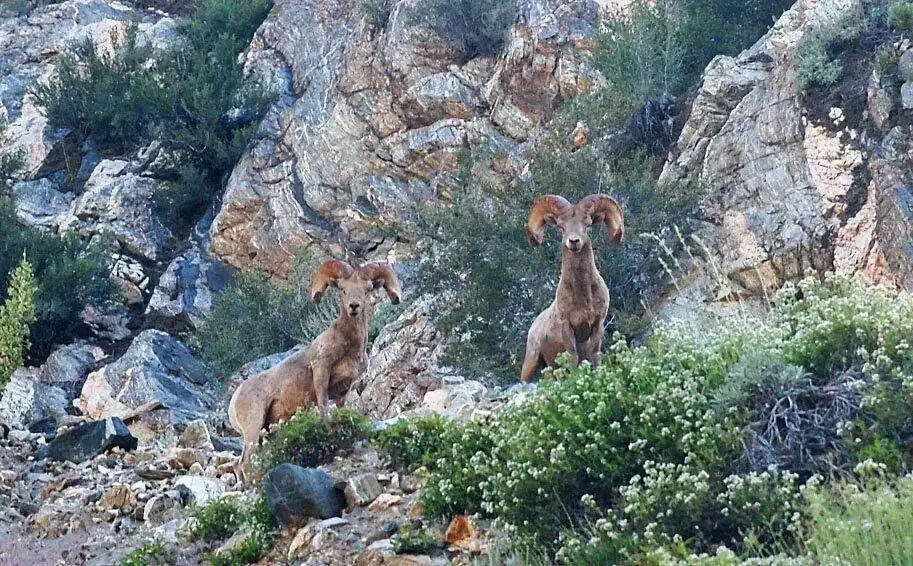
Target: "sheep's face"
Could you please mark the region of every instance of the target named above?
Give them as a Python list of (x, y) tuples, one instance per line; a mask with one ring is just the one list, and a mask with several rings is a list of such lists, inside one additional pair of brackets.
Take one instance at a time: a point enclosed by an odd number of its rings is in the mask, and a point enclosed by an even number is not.
[(555, 223), (561, 232), (563, 244), (567, 249), (575, 253), (582, 251), (590, 242), (589, 230), (593, 223), (591, 215), (586, 211), (582, 210), (578, 207), (568, 207), (555, 217)]
[(336, 286), (339, 291), (342, 311), (348, 316), (357, 317), (370, 310), (376, 305), (377, 298), (373, 292), (376, 288), (375, 283), (370, 280), (365, 279), (356, 274), (347, 279), (337, 281)]

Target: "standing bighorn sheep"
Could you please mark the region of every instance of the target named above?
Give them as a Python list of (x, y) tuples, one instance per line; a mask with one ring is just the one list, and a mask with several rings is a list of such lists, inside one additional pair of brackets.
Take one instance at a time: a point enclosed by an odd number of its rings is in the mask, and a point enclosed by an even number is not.
[(598, 271), (588, 230), (595, 223), (604, 223), (614, 244), (619, 246), (623, 239), (624, 231), (622, 210), (614, 199), (605, 195), (596, 194), (585, 197), (575, 206), (559, 195), (546, 195), (538, 198), (531, 207), (526, 232), (531, 243), (535, 246), (542, 244), (547, 223), (557, 226), (563, 234), (561, 272), (555, 299), (534, 321), (528, 333), (526, 352), (520, 378), (526, 383), (541, 368), (552, 365), (559, 354), (567, 352), (575, 365), (583, 359), (595, 364), (601, 348), (604, 330), (604, 323), (609, 307), (609, 292), (604, 280)]
[(340, 314), (331, 326), (314, 340), (310, 347), (296, 352), (279, 364), (243, 382), (234, 393), (229, 404), (228, 415), (232, 427), (242, 434), (244, 442), (240, 464), (242, 475), (258, 445), (261, 430), (282, 420), (289, 420), (299, 408), (317, 406), (321, 414), (325, 417), (329, 400), (342, 398), (353, 382), (364, 369), (367, 360), (366, 351), (371, 312), (375, 303), (372, 291), (382, 286), (394, 304), (399, 304), (401, 297), (400, 283), (390, 265), (385, 262), (371, 262), (357, 269), (342, 261), (330, 260), (323, 263), (315, 274), (310, 296), (314, 302), (319, 302), (330, 285), (340, 291)]

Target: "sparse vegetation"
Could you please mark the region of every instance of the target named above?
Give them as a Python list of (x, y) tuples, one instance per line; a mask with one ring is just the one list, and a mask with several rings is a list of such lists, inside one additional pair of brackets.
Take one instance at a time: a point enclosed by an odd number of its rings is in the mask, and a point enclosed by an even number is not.
[(357, 442), (368, 438), (372, 427), (370, 420), (356, 410), (348, 408), (333, 409), (325, 420), (314, 407), (308, 410), (300, 409), (292, 419), (272, 428), (258, 457), (258, 462), (263, 469), (267, 470), (284, 463), (291, 463), (306, 467), (313, 467), (331, 460), (339, 452), (351, 449)]
[(244, 523), (244, 513), (240, 506), (231, 498), (226, 497), (213, 500), (206, 504), (193, 510), (189, 533), (190, 540), (214, 541), (225, 539), (239, 530)]
[(49, 354), (52, 347), (86, 331), (80, 315), (86, 304), (101, 304), (115, 296), (114, 286), (109, 277), (108, 259), (100, 241), (87, 243), (74, 234), (69, 234), (63, 238), (21, 225), (7, 199), (0, 199), (0, 289), (5, 289), (14, 266), (25, 255), (32, 264), (39, 289), (35, 299), (36, 319), (31, 332), (32, 356), (40, 358)]
[[(20, 171), (23, 165), (24, 153), (21, 149), (19, 150), (6, 150), (0, 151), (0, 197), (4, 197), (11, 186), (14, 175)], [(0, 148), (7, 148), (11, 146), (12, 141), (7, 132), (8, 124), (7, 120), (4, 116), (0, 115)]]
[(393, 543), (393, 549), (396, 554), (413, 554), (420, 555), (427, 554), (442, 546), (441, 542), (431, 533), (425, 529), (413, 526), (408, 523), (401, 527), (397, 533), (392, 537)]
[(231, 548), (222, 552), (212, 553), (207, 556), (207, 560), (210, 566), (243, 566), (258, 562), (268, 550), (272, 538), (270, 534), (258, 529), (254, 529), (239, 542)]
[(164, 543), (160, 541), (151, 542), (136, 549), (130, 553), (118, 563), (118, 566), (167, 566), (174, 563), (173, 552), (168, 549)]
[(891, 7), (889, 17), (890, 25), (899, 31), (905, 34), (913, 33), (913, 3), (909, 2), (898, 2)]
[(517, 13), (513, 0), (425, 0), (417, 9), (416, 17), (441, 37), (455, 45), (467, 61), (479, 56), (495, 56), (499, 54), (506, 40), (509, 27), (514, 23)]
[(30, 329), (36, 318), (35, 297), (38, 291), (33, 269), (27, 258), (23, 257), (19, 265), (10, 277), (8, 287), (4, 294), (5, 298), (0, 309), (0, 392), (1, 394), (13, 372), (24, 364), (24, 354), (29, 348)]
[(308, 286), (313, 264), (306, 255), (298, 259), (296, 269), (288, 284), (272, 281), (267, 274), (260, 272), (242, 272), (218, 299), (209, 317), (197, 332), (195, 338), (200, 356), (218, 375), (226, 376), (251, 360), (290, 349), (297, 344), (310, 342), (328, 327), (336, 317), (337, 305), (330, 299), (316, 305), (310, 301)]

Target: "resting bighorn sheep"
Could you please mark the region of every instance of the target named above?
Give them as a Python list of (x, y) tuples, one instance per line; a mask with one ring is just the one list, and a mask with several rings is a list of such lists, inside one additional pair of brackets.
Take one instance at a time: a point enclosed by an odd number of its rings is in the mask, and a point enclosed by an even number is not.
[(230, 400), (228, 413), (231, 426), (242, 434), (244, 442), (241, 460), (242, 473), (259, 445), (259, 438), (261, 430), (282, 420), (289, 420), (299, 408), (317, 406), (322, 416), (326, 416), (329, 399), (341, 399), (366, 366), (366, 350), (371, 312), (375, 303), (372, 291), (383, 287), (393, 304), (399, 304), (401, 297), (400, 283), (390, 265), (385, 262), (368, 263), (357, 269), (342, 261), (330, 260), (323, 263), (316, 272), (311, 290), (311, 299), (319, 303), (329, 286), (338, 289), (340, 294), (340, 314), (327, 330), (320, 334), (308, 348), (300, 350), (277, 365), (243, 382), (237, 389)]
[(521, 380), (528, 382), (539, 369), (552, 365), (559, 354), (567, 352), (575, 365), (583, 359), (595, 364), (601, 348), (604, 330), (604, 323), (609, 307), (609, 292), (604, 280), (598, 271), (588, 230), (594, 224), (602, 223), (607, 227), (611, 241), (617, 246), (622, 242), (624, 233), (622, 209), (613, 198), (599, 193), (585, 197), (575, 206), (559, 195), (546, 195), (538, 198), (531, 207), (526, 232), (533, 246), (542, 244), (547, 224), (556, 225), (562, 233), (563, 240), (560, 278), (554, 302), (535, 319), (528, 333), (526, 353), (521, 373)]

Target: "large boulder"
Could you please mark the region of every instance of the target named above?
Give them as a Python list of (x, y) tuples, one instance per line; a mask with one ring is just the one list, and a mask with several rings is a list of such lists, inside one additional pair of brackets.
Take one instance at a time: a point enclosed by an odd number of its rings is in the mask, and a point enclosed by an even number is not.
[(60, 388), (43, 382), (38, 379), (38, 370), (30, 368), (19, 368), (13, 374), (4, 388), (0, 400), (0, 420), (9, 426), (18, 429), (25, 429), (34, 423), (50, 419), (56, 421), (67, 414), (68, 402), (66, 393)]
[(269, 509), (284, 528), (300, 526), (310, 518), (326, 519), (341, 516), (346, 503), (344, 494), (336, 488), (333, 478), (322, 470), (301, 467), (291, 464), (283, 464), (267, 472), (263, 484)]
[(317, 245), (332, 253), (383, 256), (400, 240), (381, 235), (408, 221), (409, 213), (435, 196), (435, 189), (451, 187), (463, 153), (478, 148), (487, 161), (478, 174), (491, 182), (502, 178), (493, 164), (512, 162), (511, 154), (571, 97), (595, 87), (602, 80), (587, 62), (587, 53), (594, 47), (599, 18), (598, 4), (590, 0), (537, 0), (525, 2), (502, 58), (480, 57), (465, 62), (459, 51), (415, 20), (416, 0), (393, 0), (387, 27), (379, 33), (357, 23), (359, 17), (350, 0), (280, 0), (260, 29), (247, 55), (247, 67), (273, 83), (283, 94), (262, 123), (260, 136), (234, 169), (212, 229), (212, 253), (234, 267), (259, 267), (286, 278), (296, 249)]
[(169, 245), (173, 245), (173, 235), (154, 211), (154, 195), (162, 186), (162, 182), (148, 177), (141, 176), (131, 168), (130, 162), (119, 160), (105, 160), (98, 164), (86, 183), (84, 192), (77, 200), (72, 214), (61, 227), (62, 231), (75, 230), (87, 235), (102, 234), (113, 236), (127, 252), (150, 261), (160, 260)]
[(62, 389), (66, 395), (68, 405), (79, 396), (87, 375), (107, 356), (99, 347), (81, 343), (75, 343), (58, 348), (52, 353), (38, 371), (37, 379), (49, 385)]
[(74, 195), (62, 191), (56, 183), (46, 177), (35, 181), (23, 181), (14, 185), (12, 191), (13, 200), (17, 217), (27, 225), (45, 227), (55, 232), (61, 224), (71, 213), (74, 199)]
[(82, 424), (69, 429), (62, 434), (57, 436), (53, 441), (39, 451), (38, 457), (78, 463), (88, 460), (114, 447), (119, 447), (125, 450), (134, 450), (139, 442), (131, 434), (121, 419), (117, 418), (106, 419)]
[(208, 381), (208, 374), (205, 368), (182, 343), (161, 331), (147, 330), (136, 337), (124, 355), (116, 361), (89, 375), (83, 387), (79, 402), (82, 412), (92, 418), (118, 417), (129, 418), (136, 416), (136, 410), (146, 407), (158, 409), (144, 417), (148, 430), (138, 434), (155, 436), (156, 431), (172, 426), (183, 429), (190, 421), (208, 418), (215, 405), (215, 399), (204, 386)]

